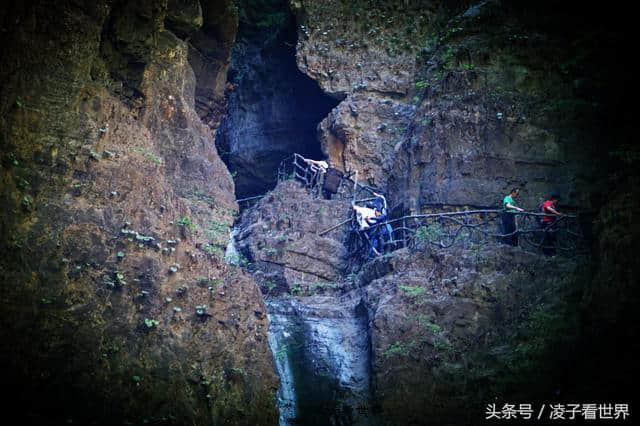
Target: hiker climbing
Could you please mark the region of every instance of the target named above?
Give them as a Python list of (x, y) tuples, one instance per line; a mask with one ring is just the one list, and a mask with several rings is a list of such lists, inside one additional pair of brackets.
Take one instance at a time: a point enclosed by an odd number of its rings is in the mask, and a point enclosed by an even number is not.
[(381, 212), (381, 214), (386, 215), (387, 213), (387, 207), (386, 198), (381, 194), (374, 192), (373, 193), (374, 197), (375, 196), (374, 202), (375, 208)]
[[(516, 186), (503, 198), (501, 209), (489, 208), (477, 210), (433, 212), (418, 214), (403, 207), (401, 203), (393, 207), (394, 218), (390, 220), (391, 214), (385, 196), (376, 188), (358, 182), (358, 171), (346, 172), (337, 170), (333, 183), (328, 187), (332, 168), (328, 161), (306, 159), (297, 153), (281, 161), (278, 171), (278, 182), (294, 178), (315, 198), (330, 198), (333, 193), (341, 201), (349, 200), (352, 207), (344, 220), (337, 219), (332, 226), (317, 233), (318, 237), (331, 238), (330, 233), (346, 225), (352, 224), (344, 241), (350, 257), (354, 255), (357, 261), (378, 256), (405, 247), (415, 247), (416, 242), (426, 241), (436, 247), (444, 249), (456, 245), (472, 245), (495, 240), (496, 228), (500, 228), (499, 240), (513, 246), (521, 246), (525, 250), (538, 250), (548, 255), (555, 255), (557, 242), (561, 240), (563, 253), (585, 250), (583, 232), (577, 215), (560, 214), (557, 210), (558, 196), (554, 195), (539, 205), (537, 211), (527, 212), (516, 203), (521, 191)], [(323, 180), (314, 180), (316, 174), (321, 176)]]
[(381, 252), (376, 247), (379, 243), (377, 236), (377, 227), (373, 226), (377, 223), (386, 219), (387, 218), (382, 216), (381, 212), (376, 210), (373, 203), (368, 203), (366, 207), (359, 206), (352, 202), (352, 207), (356, 215), (356, 220), (359, 226), (359, 231), (363, 232), (363, 235), (369, 244), (369, 255), (374, 257)]
[(514, 199), (519, 196), (520, 189), (514, 187), (507, 196), (504, 197), (503, 202), (503, 206), (504, 212), (502, 213), (503, 237), (503, 241), (507, 244), (514, 246), (518, 246), (518, 237), (516, 229), (516, 223), (515, 212), (524, 212), (524, 210), (516, 205)]
[(545, 255), (552, 256), (556, 254), (557, 228), (554, 226), (556, 222), (561, 214), (556, 209), (556, 205), (560, 199), (559, 195), (552, 194), (549, 199), (544, 201), (542, 205), (542, 211), (545, 215), (542, 220), (542, 225), (544, 232), (544, 238), (542, 244), (542, 250)]
[(383, 253), (383, 239), (386, 232), (386, 226), (390, 226), (387, 224), (375, 226), (376, 225), (383, 222), (387, 220), (387, 216), (383, 213), (381, 209), (375, 208), (375, 216), (368, 220), (371, 226), (368, 231), (368, 233), (370, 244), (370, 248), (369, 253), (370, 257), (374, 257)]
[(355, 202), (352, 202), (352, 207), (355, 212), (356, 216), (356, 220), (359, 226), (359, 231), (364, 231), (368, 229), (371, 225), (370, 220), (374, 219), (376, 215), (375, 209), (368, 207), (362, 207), (355, 204)]
[(337, 193), (339, 186), (344, 175), (341, 171), (330, 166), (329, 162), (322, 160), (315, 160), (303, 158), (304, 162), (308, 165), (309, 170), (311, 173), (310, 185), (321, 189), (322, 191), (323, 198), (330, 200), (333, 194)]
[(323, 197), (328, 200), (332, 199), (332, 195), (337, 193), (341, 182), (344, 176), (341, 171), (333, 167), (329, 167), (325, 172), (323, 184), (322, 189)]

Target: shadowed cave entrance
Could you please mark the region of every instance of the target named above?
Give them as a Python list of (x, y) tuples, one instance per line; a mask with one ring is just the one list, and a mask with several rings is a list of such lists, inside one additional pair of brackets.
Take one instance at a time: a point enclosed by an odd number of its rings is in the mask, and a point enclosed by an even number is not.
[(322, 159), (323, 155), (316, 134), (316, 126), (339, 101), (324, 94), (317, 84), (298, 70), (295, 59), (295, 48), (297, 41), (296, 18), (289, 12), (287, 1), (281, 0), (257, 1), (245, 0), (240, 3), (240, 21), (237, 40), (233, 50), (229, 79), (233, 87), (229, 99), (228, 114), (221, 126), (216, 142), (219, 153), (234, 177), (237, 199), (259, 195), (273, 188), (276, 183), (276, 169), (281, 160), (295, 151), (308, 158)]

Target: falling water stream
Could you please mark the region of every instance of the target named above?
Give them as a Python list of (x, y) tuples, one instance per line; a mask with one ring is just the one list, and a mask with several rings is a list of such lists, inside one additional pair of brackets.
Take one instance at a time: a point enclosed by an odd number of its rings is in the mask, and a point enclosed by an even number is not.
[(371, 409), (370, 357), (366, 310), (349, 302), (341, 302), (334, 297), (314, 297), (301, 300), (290, 298), (275, 298), (267, 301), (270, 322), (269, 341), (281, 382), (278, 394), (281, 426), (297, 424), (324, 425), (373, 425)]
[[(266, 299), (269, 323), (268, 338), (280, 384), (278, 391), (278, 404), (281, 426), (302, 424), (309, 425), (375, 425), (371, 408), (371, 371), (370, 340), (367, 310), (357, 294), (351, 293), (343, 296), (316, 296), (297, 298), (285, 295)], [(241, 230), (235, 226), (230, 232), (230, 237), (225, 256), (226, 262), (238, 266), (240, 256), (234, 239)]]

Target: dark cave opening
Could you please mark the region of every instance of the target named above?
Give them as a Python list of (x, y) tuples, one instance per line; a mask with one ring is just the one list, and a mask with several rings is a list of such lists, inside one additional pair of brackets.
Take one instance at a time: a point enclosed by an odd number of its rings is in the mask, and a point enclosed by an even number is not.
[(237, 199), (263, 194), (275, 186), (277, 165), (285, 158), (295, 152), (312, 159), (323, 159), (323, 154), (316, 135), (318, 124), (339, 102), (325, 94), (314, 81), (298, 70), (295, 57), (295, 48), (297, 41), (297, 31), (295, 18), (289, 10), (287, 1), (279, 0), (256, 1), (244, 0), (239, 5), (240, 20), (237, 39), (233, 50), (232, 61), (228, 77), (232, 85), (226, 117), (219, 130), (216, 143), (219, 153), (234, 177)]

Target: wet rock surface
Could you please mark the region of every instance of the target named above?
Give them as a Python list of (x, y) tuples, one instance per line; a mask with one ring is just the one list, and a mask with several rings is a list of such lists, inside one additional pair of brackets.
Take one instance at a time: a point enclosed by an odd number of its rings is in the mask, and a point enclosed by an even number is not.
[(365, 309), (355, 305), (358, 301), (327, 296), (316, 296), (299, 299), (283, 298), (272, 298), (267, 302), (270, 324), (270, 341), (281, 380), (279, 392), (281, 425), (296, 424), (343, 424), (364, 425), (375, 424), (371, 404), (371, 384), (368, 323)]
[(350, 295), (340, 297), (353, 283), (344, 280), (350, 264), (343, 242), (350, 225), (344, 224), (322, 236), (316, 235), (339, 224), (350, 216), (350, 203), (340, 200), (327, 200), (315, 198), (297, 181), (285, 181), (280, 183), (253, 207), (244, 211), (238, 224), (239, 230), (236, 239), (239, 252), (246, 256), (245, 264), (259, 284), (266, 299), (269, 312), (271, 348), (280, 378), (279, 397), (280, 425), (299, 424), (342, 424), (365, 425), (374, 424), (374, 416), (371, 404), (371, 390), (369, 327), (366, 309), (360, 305), (360, 298)]

